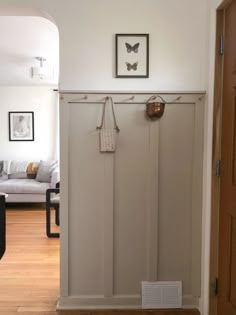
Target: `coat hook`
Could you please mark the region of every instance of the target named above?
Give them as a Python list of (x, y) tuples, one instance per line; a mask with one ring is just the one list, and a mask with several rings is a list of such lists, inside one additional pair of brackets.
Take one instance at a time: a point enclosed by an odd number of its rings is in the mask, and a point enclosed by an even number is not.
[(179, 101), (181, 100), (182, 96), (178, 96), (175, 100), (174, 98), (174, 102)]
[(132, 96), (128, 98), (123, 100), (124, 103), (131, 101), (133, 101), (135, 98), (134, 94), (133, 96)]

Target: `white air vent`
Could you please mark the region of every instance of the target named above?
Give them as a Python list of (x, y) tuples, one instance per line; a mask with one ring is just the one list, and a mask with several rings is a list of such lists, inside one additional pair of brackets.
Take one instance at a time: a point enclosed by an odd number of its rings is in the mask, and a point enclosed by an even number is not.
[(159, 308), (182, 308), (182, 281), (162, 281), (152, 282), (142, 281), (142, 308), (146, 309)]

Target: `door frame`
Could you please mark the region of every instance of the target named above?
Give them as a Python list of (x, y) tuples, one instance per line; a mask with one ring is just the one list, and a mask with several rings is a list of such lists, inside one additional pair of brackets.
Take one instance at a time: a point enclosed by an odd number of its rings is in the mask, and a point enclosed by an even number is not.
[(223, 88), (223, 69), (224, 64), (223, 57), (220, 53), (221, 39), (221, 35), (224, 35), (224, 11), (233, 0), (224, 0), (217, 9), (216, 14), (216, 33), (215, 40), (216, 38), (215, 53), (215, 67), (214, 90), (213, 119), (213, 127), (212, 150), (212, 161), (211, 192), (211, 220), (210, 243), (210, 265), (209, 288), (209, 315), (217, 315), (217, 304), (218, 300), (214, 293), (215, 289), (215, 279), (218, 278), (218, 263), (219, 241), (219, 212), (220, 190), (220, 178), (217, 174), (217, 163), (221, 158), (221, 154), (222, 114), (223, 102), (222, 104)]

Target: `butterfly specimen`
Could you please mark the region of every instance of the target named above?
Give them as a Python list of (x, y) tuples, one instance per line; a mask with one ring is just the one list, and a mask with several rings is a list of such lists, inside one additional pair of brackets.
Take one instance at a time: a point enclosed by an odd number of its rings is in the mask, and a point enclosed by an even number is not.
[(140, 43), (137, 43), (134, 45), (133, 46), (128, 43), (125, 43), (127, 50), (128, 53), (131, 53), (133, 50), (134, 53), (138, 53), (138, 50)]
[(128, 71), (132, 70), (136, 71), (137, 70), (138, 62), (133, 63), (135, 64), (131, 64), (127, 62), (126, 63), (127, 69)]

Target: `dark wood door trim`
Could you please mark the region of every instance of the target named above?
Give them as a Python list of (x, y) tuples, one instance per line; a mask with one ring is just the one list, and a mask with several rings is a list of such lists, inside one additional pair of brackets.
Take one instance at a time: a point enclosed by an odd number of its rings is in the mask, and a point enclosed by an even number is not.
[(223, 0), (220, 4), (217, 9), (218, 11), (226, 9), (228, 6), (233, 0)]
[(217, 161), (221, 160), (221, 134), (222, 130), (221, 125), (222, 115), (222, 111), (223, 67), (223, 58), (220, 49), (221, 37), (224, 33), (224, 16), (225, 10), (232, 1), (233, 0), (224, 0), (219, 7), (217, 11), (216, 30), (215, 64), (214, 96), (213, 123), (213, 133), (212, 156), (212, 178), (211, 201), (211, 225), (210, 258), (210, 270), (209, 303), (209, 315), (217, 315), (217, 297), (215, 294), (215, 279), (218, 278), (218, 259), (219, 237), (219, 207), (220, 185), (220, 179), (217, 175)]
[(220, 181), (216, 171), (217, 163), (221, 157), (220, 151), (221, 135), (221, 121), (222, 99), (222, 86), (223, 64), (223, 59), (220, 53), (220, 47), (221, 35), (223, 34), (224, 20), (224, 11), (220, 9), (217, 13), (216, 38), (215, 57), (215, 71), (214, 94), (213, 126), (212, 160), (212, 178), (211, 201), (211, 224), (210, 267), (210, 276), (209, 299), (209, 315), (217, 315), (217, 299), (214, 288), (215, 282), (216, 277), (218, 277), (218, 249), (219, 227), (219, 205), (220, 185)]

